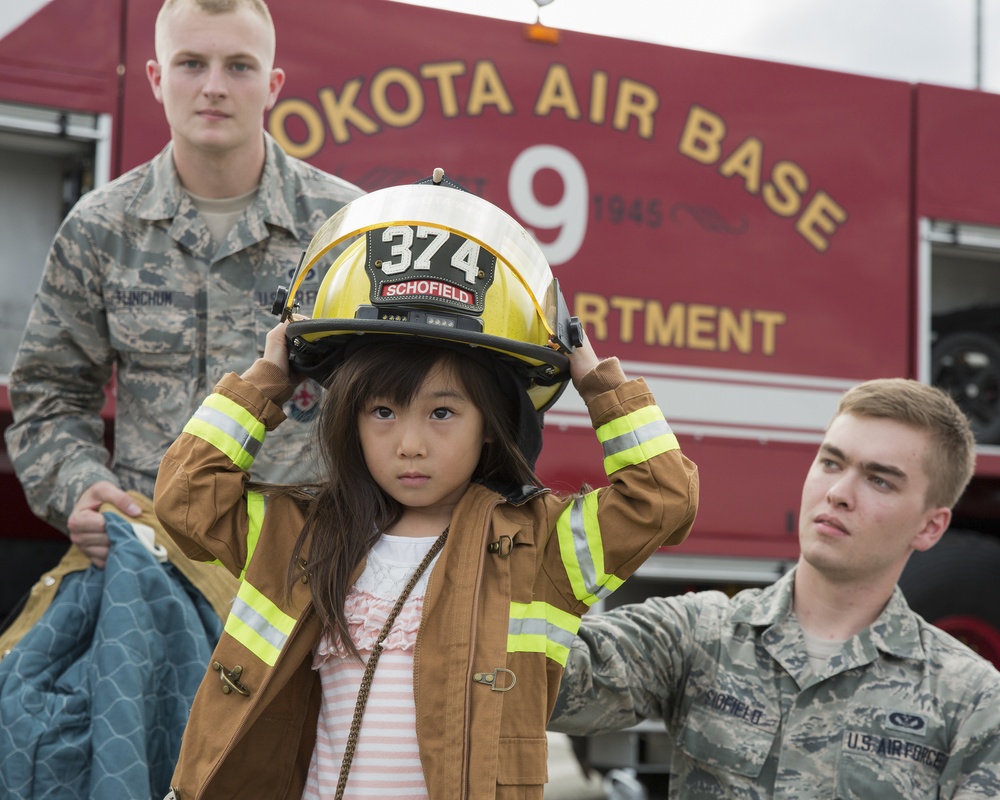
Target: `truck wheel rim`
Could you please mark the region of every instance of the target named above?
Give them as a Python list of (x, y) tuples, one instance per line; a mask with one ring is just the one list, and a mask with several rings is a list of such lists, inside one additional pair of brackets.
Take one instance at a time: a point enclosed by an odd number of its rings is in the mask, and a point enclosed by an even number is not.
[(1000, 630), (984, 620), (976, 617), (965, 615), (954, 615), (933, 621), (935, 625), (961, 641), (980, 655), (995, 664), (1000, 664)]

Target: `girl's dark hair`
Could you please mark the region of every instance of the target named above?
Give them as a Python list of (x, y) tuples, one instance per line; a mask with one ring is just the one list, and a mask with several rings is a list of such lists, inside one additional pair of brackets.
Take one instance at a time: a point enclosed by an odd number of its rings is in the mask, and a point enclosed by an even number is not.
[(518, 392), (524, 392), (490, 356), (477, 354), (462, 346), (454, 348), (425, 341), (395, 338), (367, 343), (348, 356), (329, 378), (320, 411), (317, 434), (327, 476), (326, 482), (316, 485), (308, 503), (305, 525), (295, 544), (288, 570), (288, 591), (301, 574), (302, 562), (305, 558), (314, 605), (325, 631), (338, 633), (342, 646), (357, 657), (345, 619), (345, 601), (354, 571), (374, 545), (381, 533), (399, 520), (402, 510), (397, 502), (380, 489), (366, 467), (359, 437), (358, 418), (372, 398), (383, 398), (391, 404), (405, 406), (414, 399), (425, 379), (438, 365), (448, 369), (483, 415), (485, 442), (472, 481), (504, 485), (539, 484), (532, 467), (518, 445)]

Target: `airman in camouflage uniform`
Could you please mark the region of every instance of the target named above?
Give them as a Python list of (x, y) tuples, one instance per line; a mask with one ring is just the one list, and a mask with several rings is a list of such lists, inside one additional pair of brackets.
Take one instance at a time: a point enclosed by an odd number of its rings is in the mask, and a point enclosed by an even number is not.
[(550, 729), (568, 733), (593, 734), (618, 730), (649, 718), (661, 718), (674, 743), (670, 767), (670, 798), (795, 799), (828, 797), (912, 800), (916, 798), (1000, 797), (1000, 677), (992, 666), (909, 610), (898, 588), (877, 622), (851, 639), (818, 675), (810, 669), (800, 625), (791, 610), (794, 571), (769, 588), (745, 590), (731, 599), (716, 591), (651, 600), (585, 619), (569, 659)]
[[(273, 67), (274, 31), (266, 6), (256, 0), (242, 0), (235, 8), (209, 0), (167, 2), (157, 21), (157, 61), (146, 67), (155, 96), (165, 105), (172, 141), (156, 158), (81, 198), (57, 232), (8, 385), (15, 420), (6, 433), (7, 447), (34, 513), (71, 534), (99, 566), (101, 550), (87, 552), (77, 528), (104, 528), (96, 509), (105, 500), (130, 513), (131, 501), (114, 486), (151, 496), (161, 456), (224, 372), (242, 372), (263, 352), (265, 335), (279, 320), (269, 313), (277, 287), (288, 282), (313, 234), (339, 207), (362, 194), (358, 188), (289, 156), (261, 128), (262, 112), (274, 102), (285, 76)], [(313, 474), (308, 439), (318, 386), (307, 381), (286, 408), (291, 428), (266, 443), (255, 463), (256, 480), (298, 482)], [(213, 236), (192, 192), (207, 198), (246, 197), (248, 204), (220, 242)], [(101, 416), (106, 386), (114, 375), (116, 391), (114, 461), (109, 465)], [(302, 286), (303, 313), (307, 313), (320, 278), (314, 275)], [(108, 487), (88, 503), (96, 485)], [(87, 523), (77, 523), (84, 506)]]
[[(332, 213), (361, 193), (354, 187), (286, 155), (272, 138), (267, 136), (267, 159), (258, 196), (221, 245), (216, 243), (175, 173), (169, 144), (154, 160), (83, 197), (58, 230), (9, 381), (16, 422), (6, 432), (8, 450), (35, 513), (63, 529), (76, 499), (89, 486), (104, 479), (151, 496), (160, 458), (216, 382), (228, 371), (243, 372), (263, 352), (264, 336), (279, 321), (270, 312), (277, 286), (287, 284), (314, 232)], [(317, 386), (304, 383), (288, 407), (290, 430), (268, 440), (255, 464), (255, 478), (296, 482), (310, 475), (309, 433)], [(105, 401), (103, 388), (117, 370), (114, 463), (108, 467), (100, 413)], [(319, 281), (313, 275), (300, 294), (313, 299)]]
[(1000, 798), (1000, 674), (991, 664), (914, 613), (895, 584), (909, 554), (933, 546), (948, 525), (951, 510), (972, 474), (975, 447), (965, 419), (944, 392), (911, 381), (893, 380), (864, 383), (845, 396), (805, 481), (799, 527), (801, 554), (797, 567), (769, 588), (744, 590), (731, 598), (714, 591), (648, 600), (584, 619), (568, 661), (549, 729), (582, 736), (619, 730), (646, 719), (661, 718), (673, 741), (669, 786), (670, 798), (786, 799), (865, 798), (872, 800)]

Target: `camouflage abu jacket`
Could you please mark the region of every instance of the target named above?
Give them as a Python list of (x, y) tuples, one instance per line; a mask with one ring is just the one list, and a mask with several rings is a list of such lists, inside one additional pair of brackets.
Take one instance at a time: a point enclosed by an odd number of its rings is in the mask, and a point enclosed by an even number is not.
[(649, 600), (584, 619), (567, 665), (549, 730), (580, 734), (614, 731), (648, 718), (661, 718), (674, 743), (670, 769), (670, 798), (803, 799), (811, 798), (947, 799), (1000, 797), (1000, 675), (989, 663), (911, 611), (898, 588), (878, 621), (848, 642), (822, 675), (812, 673), (799, 624), (790, 610), (794, 571), (769, 588), (743, 591), (731, 599), (716, 591)]
[[(276, 287), (288, 281), (317, 228), (345, 203), (362, 194), (358, 188), (289, 156), (265, 133), (266, 162), (257, 196), (221, 244), (215, 240), (176, 176), (170, 144), (154, 159), (84, 196), (66, 218), (56, 235), (10, 378), (9, 390), (15, 420), (6, 433), (7, 447), (33, 512), (64, 530), (67, 517), (80, 494), (99, 479), (151, 496), (160, 459), (209, 390), (228, 371), (244, 371), (263, 351), (264, 335), (278, 321), (270, 312)], [(254, 476), (267, 481), (297, 481), (312, 474), (307, 452), (309, 423), (315, 402), (315, 384), (305, 384), (285, 408), (291, 423), (263, 450)], [(109, 467), (101, 416), (106, 384), (116, 374), (114, 462)], [(303, 313), (309, 313), (319, 282), (318, 275), (303, 284)]]

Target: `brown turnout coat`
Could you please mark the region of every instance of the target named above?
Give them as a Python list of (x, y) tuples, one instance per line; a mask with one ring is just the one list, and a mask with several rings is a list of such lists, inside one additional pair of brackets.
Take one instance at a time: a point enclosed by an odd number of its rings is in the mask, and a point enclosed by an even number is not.
[[(561, 624), (576, 621), (588, 608), (572, 578), (571, 540), (556, 525), (575, 500), (540, 490), (514, 497), (473, 484), (455, 510), (448, 540), (431, 575), (415, 651), (414, 680), (417, 737), (429, 796), (435, 799), (542, 798), (547, 775), (545, 727), (555, 701), (565, 659), (558, 648), (521, 646), (510, 633), (512, 608), (542, 608)], [(295, 583), (290, 603), (285, 601), (285, 577), (292, 546), (304, 522), (300, 510), (289, 498), (268, 497), (256, 543), (247, 544), (250, 526), (244, 469), (205, 439), (186, 431), (165, 454), (156, 487), (155, 511), (165, 527), (192, 559), (217, 560), (295, 622), (271, 665), (231, 627), (239, 600), (213, 656), (194, 703), (172, 784), (178, 800), (240, 797), (301, 798), (315, 739), (321, 687), (312, 666), (313, 649), (321, 635), (306, 582)], [(614, 587), (662, 545), (680, 543), (689, 532), (697, 509), (697, 468), (682, 455), (665, 423), (661, 424), (673, 446), (616, 469), (590, 509), (600, 527), (591, 524), (588, 535), (604, 559), (598, 571)], [(626, 381), (616, 359), (605, 360), (583, 380), (598, 382), (600, 392), (588, 405), (595, 428), (657, 409), (643, 380)], [(271, 430), (284, 419), (277, 401), (287, 387), (276, 388), (268, 366), (259, 362), (241, 378), (231, 373), (218, 384), (216, 394), (233, 401)]]

